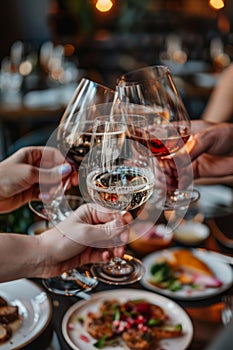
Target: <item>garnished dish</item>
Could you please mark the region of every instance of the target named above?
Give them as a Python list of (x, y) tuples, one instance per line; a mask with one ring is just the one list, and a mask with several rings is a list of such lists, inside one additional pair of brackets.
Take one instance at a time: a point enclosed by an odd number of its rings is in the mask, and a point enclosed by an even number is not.
[(172, 301), (164, 297), (146, 291), (131, 289), (121, 289), (123, 290), (100, 292), (94, 294), (90, 301), (81, 301), (73, 305), (67, 312), (64, 317), (62, 327), (63, 333), (66, 340), (73, 350), (88, 350), (101, 349), (110, 350), (114, 349), (121, 350), (148, 350), (152, 349), (156, 350), (165, 349), (183, 350), (187, 348), (191, 341), (193, 334), (192, 324), (188, 316), (183, 309)]
[(0, 297), (0, 344), (1, 344), (9, 340), (15, 331), (21, 327), (23, 320), (23, 316), (19, 314), (19, 310), (17, 305), (13, 305), (9, 304), (7, 300), (1, 296)]
[(147, 288), (175, 298), (188, 299), (199, 299), (218, 294), (230, 287), (233, 281), (232, 272), (230, 266), (216, 260), (209, 252), (207, 257), (206, 254), (195, 249), (185, 249), (171, 248), (157, 253), (151, 254), (144, 258), (144, 263), (146, 267), (146, 273), (141, 283)]
[(110, 343), (111, 344), (117, 344), (123, 340), (130, 350), (142, 349), (146, 350), (152, 347), (158, 346), (159, 340), (169, 338), (174, 338), (182, 335), (182, 325), (178, 324), (172, 325), (168, 323), (168, 316), (160, 306), (151, 303), (144, 299), (135, 299), (126, 301), (121, 303), (118, 299), (113, 299), (111, 300), (104, 300), (97, 312), (89, 312), (85, 321), (84, 320), (86, 329), (91, 336), (98, 340), (93, 345), (97, 348), (103, 348)]

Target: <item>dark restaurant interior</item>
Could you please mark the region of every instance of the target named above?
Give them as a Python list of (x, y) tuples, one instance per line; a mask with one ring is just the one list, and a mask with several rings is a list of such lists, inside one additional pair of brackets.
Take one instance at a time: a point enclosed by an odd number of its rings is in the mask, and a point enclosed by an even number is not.
[[(117, 79), (123, 74), (148, 66), (162, 65), (168, 67), (191, 121), (206, 120), (214, 123), (220, 121), (233, 123), (233, 107), (224, 120), (224, 115), (211, 119), (211, 104), (215, 98), (220, 103), (219, 110), (224, 109), (215, 92), (221, 79), (233, 73), (233, 0), (37, 0), (7, 0), (0, 3), (0, 117), (0, 160), (4, 160), (25, 146), (44, 146), (58, 125), (69, 102), (80, 81), (85, 78), (115, 90)], [(178, 304), (191, 320), (190, 326), (185, 327), (184, 343), (165, 339), (154, 347), (142, 348), (135, 346), (132, 350), (230, 350), (233, 337), (223, 333), (229, 326), (225, 324), (233, 321), (233, 300), (227, 305), (226, 296), (233, 296), (233, 234), (232, 230), (233, 206), (233, 185), (232, 175), (217, 179), (211, 176), (202, 180), (194, 180), (194, 186), (200, 194), (200, 199), (186, 207), (181, 224), (168, 241), (162, 241), (160, 233), (156, 233), (157, 242), (139, 240), (127, 246), (127, 251), (145, 262), (148, 254), (157, 253), (173, 247), (196, 250), (201, 254), (207, 254), (204, 261), (208, 263), (208, 251), (217, 252), (223, 259), (226, 272), (218, 292), (216, 286), (209, 292), (203, 289), (198, 296), (183, 295), (173, 298), (171, 291), (167, 294), (138, 281), (131, 286), (125, 286), (142, 290), (167, 297), (170, 301)], [(101, 348), (122, 350), (126, 348), (121, 344), (104, 346), (87, 344), (90, 340), (83, 338), (75, 341), (67, 320), (72, 306), (87, 296), (87, 292), (76, 296), (57, 295), (49, 291), (45, 291), (52, 311), (44, 325), (35, 325), (36, 331), (27, 342), (13, 338), (12, 343), (0, 344), (0, 350), (16, 349), (35, 350), (79, 350)], [(34, 235), (48, 229), (48, 223), (35, 214), (27, 204), (11, 212), (0, 213), (0, 232)], [(99, 282), (96, 291), (100, 293), (104, 291), (112, 292), (123, 286), (105, 285)], [(217, 277), (223, 276), (217, 264), (218, 256), (211, 257)], [(172, 217), (173, 212), (169, 211), (162, 214), (162, 223)], [(0, 297), (9, 291), (0, 282)], [(230, 316), (225, 323), (224, 313), (226, 306)], [(44, 291), (39, 279), (31, 279)], [(232, 86), (228, 91), (228, 95), (233, 94)], [(183, 232), (183, 223), (188, 224)], [(38, 317), (43, 317), (41, 309)]]
[[(103, 1), (103, 5), (110, 3), (109, 10), (101, 9), (102, 1), (78, 1), (20, 0), (22, 1), (10, 0), (1, 4), (1, 20), (0, 24), (2, 33), (0, 55), (2, 73), (16, 73), (11, 88), (1, 73), (1, 103), (9, 119), (22, 108), (22, 113), (30, 114), (29, 108), (31, 102), (29, 92), (67, 87), (67, 95), (64, 102), (54, 100), (44, 93), (45, 102), (40, 101), (42, 107), (56, 108), (54, 122), (58, 121), (72, 91), (72, 87), (84, 76), (106, 85), (112, 88), (120, 75), (125, 72), (148, 65), (164, 64), (169, 66), (177, 82), (177, 85), (192, 119), (200, 118), (213, 88), (221, 72), (230, 64), (233, 54), (233, 36), (231, 31), (233, 18), (233, 6), (231, 1), (225, 1), (223, 8), (217, 9), (208, 1), (201, 0), (193, 1), (171, 0), (161, 1), (157, 0), (137, 1)], [(46, 57), (52, 49), (62, 61), (58, 69), (51, 72)], [(20, 135), (15, 135), (9, 123), (9, 134), (6, 138), (7, 148), (20, 136), (29, 130), (25, 124), (25, 130), (20, 130)], [(12, 89), (12, 96), (7, 96), (6, 88)], [(44, 116), (43, 123), (50, 117)]]

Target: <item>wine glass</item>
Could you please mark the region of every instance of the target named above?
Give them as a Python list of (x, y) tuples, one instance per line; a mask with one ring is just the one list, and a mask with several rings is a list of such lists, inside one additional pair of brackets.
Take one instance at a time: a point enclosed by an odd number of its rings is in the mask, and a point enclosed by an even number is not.
[[(58, 147), (61, 151), (65, 158), (71, 164), (74, 171), (78, 170), (81, 161), (89, 149), (91, 134), (88, 132), (94, 120), (89, 120), (87, 114), (85, 114), (85, 121), (82, 117), (82, 109), (105, 102), (113, 101), (117, 98), (114, 91), (91, 80), (83, 78), (80, 82), (63, 115), (58, 126), (49, 139), (46, 146), (48, 147)], [(69, 177), (63, 184), (62, 177), (57, 185), (51, 185), (40, 183), (40, 193), (45, 194), (49, 193), (49, 196), (43, 196), (43, 200), (33, 201), (29, 202), (29, 207), (39, 216), (55, 225), (62, 221), (76, 209), (80, 203), (80, 192), (78, 186), (75, 187), (71, 185)], [(82, 290), (89, 291), (97, 285), (98, 281), (90, 275), (92, 274), (84, 268), (77, 268), (66, 272), (60, 276), (43, 280), (43, 283), (47, 289), (58, 294), (67, 295), (78, 295)], [(41, 164), (42, 168), (44, 160), (46, 164), (46, 157), (42, 157)], [(46, 147), (44, 153), (46, 155)]]
[[(77, 170), (80, 162), (88, 150), (88, 134), (82, 141), (76, 135), (82, 135), (82, 129), (86, 129), (86, 125), (82, 126), (81, 119), (82, 115), (80, 112), (84, 109), (91, 106), (115, 101), (118, 98), (116, 92), (104, 86), (86, 78), (82, 78), (77, 87), (65, 110), (57, 128), (51, 135), (46, 146), (58, 147), (72, 165), (73, 169)], [(55, 222), (60, 221), (70, 214), (70, 207), (68, 202), (64, 200), (64, 196), (67, 190), (70, 186), (70, 179), (69, 179), (63, 183), (62, 178), (60, 182), (57, 186), (53, 186), (52, 191), (50, 186), (44, 185), (45, 186), (40, 185), (41, 194), (49, 192), (49, 198), (41, 200), (34, 200), (29, 202), (29, 206), (32, 211), (45, 220), (54, 220)], [(77, 187), (72, 195), (80, 195)], [(72, 146), (71, 142), (72, 136), (74, 143)], [(64, 202), (60, 206), (60, 201)], [(61, 213), (61, 208), (63, 209)]]
[[(110, 105), (108, 113), (103, 113), (95, 118), (92, 129), (91, 148), (85, 160), (81, 165), (79, 171), (79, 176), (83, 171), (86, 175), (87, 188), (89, 195), (89, 199), (98, 205), (99, 210), (112, 210), (116, 218), (119, 216), (121, 211), (133, 211), (135, 219), (135, 223), (144, 210), (147, 203), (153, 192), (155, 180), (153, 159), (149, 146), (149, 133), (147, 129), (147, 120), (141, 115), (137, 115), (131, 111), (127, 104), (121, 105)], [(92, 265), (91, 270), (95, 277), (99, 280), (106, 283), (120, 285), (133, 283), (141, 278), (144, 273), (144, 267), (140, 260), (127, 254), (122, 258), (115, 256), (109, 263), (101, 262)], [(119, 236), (111, 241), (112, 246), (120, 246), (122, 243)], [(92, 109), (93, 115), (96, 115), (96, 110)], [(102, 245), (111, 243), (101, 241)]]
[(163, 209), (172, 209), (188, 205), (193, 202), (199, 199), (199, 192), (192, 187), (192, 181), (193, 177), (191, 163), (188, 152), (186, 150), (185, 145), (191, 137), (191, 123), (187, 111), (177, 90), (169, 69), (165, 66), (160, 65), (142, 68), (122, 75), (118, 81), (117, 85), (117, 89), (119, 96), (119, 100), (149, 106), (151, 110), (147, 117), (148, 125), (151, 136), (151, 150), (153, 154), (159, 161), (160, 168), (166, 174), (167, 196)]

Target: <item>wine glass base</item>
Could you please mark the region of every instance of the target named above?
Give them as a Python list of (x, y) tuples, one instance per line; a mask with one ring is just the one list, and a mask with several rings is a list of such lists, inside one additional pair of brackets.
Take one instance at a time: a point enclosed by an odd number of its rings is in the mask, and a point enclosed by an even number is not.
[(106, 263), (104, 262), (92, 265), (91, 270), (92, 274), (100, 281), (107, 284), (118, 285), (123, 285), (135, 283), (135, 282), (140, 280), (143, 276), (145, 272), (145, 268), (141, 261), (129, 255), (125, 254), (122, 258), (127, 262), (125, 263), (129, 266), (126, 270), (124, 266), (124, 273), (119, 272), (117, 275), (116, 270), (117, 269), (113, 269), (113, 273), (111, 273), (111, 265), (109, 265), (109, 269), (106, 268)]
[(79, 271), (74, 269), (59, 275), (61, 276), (45, 279), (43, 279), (42, 282), (46, 289), (56, 294), (68, 296), (78, 296), (79, 293), (83, 291), (88, 292), (97, 286), (98, 282), (96, 278), (90, 276), (90, 271), (86, 272), (85, 270)]
[(177, 190), (169, 194), (164, 204), (164, 209), (167, 210), (175, 209), (183, 206), (187, 206), (192, 203), (196, 202), (200, 197), (200, 192), (194, 189), (195, 190)]

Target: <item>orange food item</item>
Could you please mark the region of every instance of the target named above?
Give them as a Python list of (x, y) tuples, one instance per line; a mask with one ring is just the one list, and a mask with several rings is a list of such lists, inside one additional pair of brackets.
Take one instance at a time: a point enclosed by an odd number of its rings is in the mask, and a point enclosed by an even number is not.
[(180, 250), (178, 250), (173, 252), (174, 259), (171, 264), (175, 269), (175, 267), (179, 268), (181, 266), (183, 267), (187, 270), (185, 271), (196, 272), (200, 274), (204, 274), (209, 276), (214, 277), (214, 275), (211, 269), (202, 261), (192, 254), (192, 252), (188, 250), (184, 249)]

